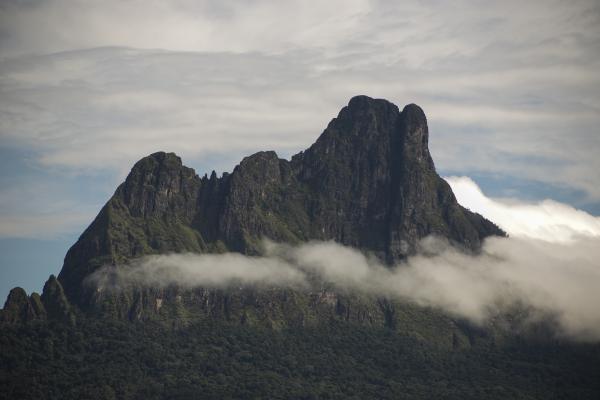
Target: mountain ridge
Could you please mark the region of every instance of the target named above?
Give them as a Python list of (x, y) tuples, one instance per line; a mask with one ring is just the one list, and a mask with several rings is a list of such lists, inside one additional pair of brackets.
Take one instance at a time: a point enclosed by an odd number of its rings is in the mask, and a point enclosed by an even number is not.
[[(429, 133), (425, 114), (419, 106), (410, 103), (401, 110), (386, 100), (357, 95), (332, 119), (313, 145), (287, 160), (279, 158), (274, 151), (262, 151), (246, 157), (230, 173), (200, 177), (174, 153), (156, 152), (136, 162), (127, 178), (68, 252), (57, 280), (51, 278), (55, 293), (64, 293), (69, 302), (82, 310), (106, 309), (106, 296), (86, 284), (86, 278), (101, 267), (108, 265), (118, 268), (132, 259), (147, 255), (184, 252), (209, 253), (232, 251), (250, 255), (260, 254), (262, 238), (295, 244), (312, 240), (331, 240), (372, 254), (388, 264), (394, 264), (415, 253), (419, 241), (429, 235), (439, 235), (467, 251), (477, 251), (486, 236), (505, 235), (495, 224), (459, 205), (449, 186), (437, 173), (428, 148)], [(122, 316), (142, 315), (137, 308), (146, 301), (146, 308), (152, 308), (148, 297), (155, 297), (154, 310), (162, 294), (137, 289), (108, 302)], [(70, 319), (66, 305), (61, 315)]]

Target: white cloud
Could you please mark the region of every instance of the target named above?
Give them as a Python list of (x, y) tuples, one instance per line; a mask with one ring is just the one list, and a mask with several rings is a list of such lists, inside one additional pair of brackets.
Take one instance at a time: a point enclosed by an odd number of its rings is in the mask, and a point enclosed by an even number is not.
[(123, 168), (131, 166), (137, 159), (157, 150), (176, 151), (186, 158), (192, 158), (201, 154), (253, 151), (265, 148), (297, 149), (311, 142), (335, 109), (318, 118), (325, 101), (318, 98), (307, 101), (308, 93), (298, 96), (297, 81), (307, 74), (306, 66), (257, 55), (217, 55), (153, 52), (119, 49), (106, 49), (32, 58), (32, 65), (8, 62), (0, 66), (6, 84), (0, 87), (2, 98), (0, 102), (0, 137), (6, 142), (39, 150), (41, 162), (46, 165), (69, 166), (73, 168)]
[(537, 203), (527, 203), (512, 199), (493, 199), (486, 196), (472, 179), (464, 177), (446, 177), (459, 203), (473, 211), (478, 213), (495, 222), (511, 236), (537, 239), (552, 242), (569, 242), (582, 237), (589, 237), (596, 238), (600, 237), (600, 218), (568, 205), (548, 199)]
[(249, 257), (237, 253), (207, 254), (200, 256), (196, 254), (177, 254), (153, 256), (135, 260), (126, 268), (103, 267), (87, 279), (96, 284), (98, 290), (115, 289), (111, 284), (124, 285), (132, 283), (147, 285), (153, 287), (163, 287), (174, 284), (187, 288), (199, 287), (203, 285), (211, 287), (235, 284), (258, 285), (290, 285), (294, 286), (304, 284), (304, 277), (302, 273), (278, 258), (258, 257)]
[(454, 316), (463, 317), (482, 325), (517, 306), (529, 311), (529, 323), (550, 316), (557, 324), (557, 334), (566, 335), (579, 340), (600, 340), (600, 311), (597, 306), (600, 299), (600, 293), (597, 289), (600, 284), (600, 239), (581, 239), (575, 242), (558, 244), (529, 239), (493, 238), (486, 241), (480, 255), (474, 256), (461, 253), (437, 238), (426, 238), (423, 244), (428, 254), (410, 257), (406, 262), (393, 268), (386, 267), (356, 250), (331, 242), (314, 242), (293, 247), (286, 245), (267, 243), (265, 257), (248, 257), (237, 254), (204, 255), (180, 254), (153, 256), (135, 260), (129, 265), (104, 267), (94, 273), (87, 281), (101, 290), (118, 290), (129, 285), (147, 285), (151, 287), (164, 287), (175, 285), (186, 288), (247, 286), (288, 287), (310, 291), (316, 281), (318, 290), (324, 282), (335, 290), (351, 291), (390, 297), (440, 309)]

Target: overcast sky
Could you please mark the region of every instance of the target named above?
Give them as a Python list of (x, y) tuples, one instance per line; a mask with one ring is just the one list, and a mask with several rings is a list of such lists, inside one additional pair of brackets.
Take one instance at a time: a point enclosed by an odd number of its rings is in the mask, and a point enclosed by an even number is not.
[(58, 273), (64, 253), (98, 211), (136, 160), (157, 150), (174, 151), (199, 172), (230, 171), (245, 154), (271, 148), (284, 158), (309, 146), (354, 94), (386, 98), (401, 107), (410, 102), (421, 105), (429, 120), (431, 149), (438, 170), (445, 175), (469, 176), (490, 195), (532, 201), (554, 199), (597, 216), (600, 212), (600, 2), (596, 1), (375, 1), (353, 0), (319, 2), (250, 0), (235, 2), (209, 1), (151, 1), (5, 0), (0, 3), (0, 261), (1, 299), (10, 285), (38, 289), (49, 272)]

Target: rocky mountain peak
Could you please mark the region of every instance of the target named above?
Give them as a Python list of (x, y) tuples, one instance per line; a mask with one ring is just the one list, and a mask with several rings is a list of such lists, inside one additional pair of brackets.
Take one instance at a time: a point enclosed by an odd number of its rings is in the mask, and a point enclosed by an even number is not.
[(420, 107), (414, 104), (407, 105), (401, 112), (396, 105), (386, 100), (380, 99), (374, 99), (367, 96), (356, 96), (350, 100), (349, 104), (341, 110), (337, 117), (332, 120), (313, 146), (305, 152), (304, 156), (309, 163), (325, 168), (332, 162), (336, 163), (359, 159), (367, 162), (371, 168), (378, 169), (385, 173), (397, 172), (401, 165), (417, 161), (422, 167), (433, 170), (434, 166), (428, 148), (428, 131), (427, 120), (423, 111)]
[(374, 113), (381, 112), (397, 112), (399, 107), (385, 99), (375, 99), (365, 95), (357, 95), (350, 99), (347, 106), (342, 109), (341, 114), (346, 110), (350, 111), (351, 114), (357, 116), (359, 120), (362, 118), (361, 113), (374, 112)]
[(432, 234), (442, 236), (464, 249), (476, 250), (486, 236), (504, 234), (495, 224), (459, 206), (447, 183), (437, 175), (429, 152), (427, 118), (419, 106), (410, 103), (401, 111), (387, 100), (356, 96), (331, 121), (312, 146), (288, 160), (280, 159), (274, 151), (263, 151), (244, 158), (232, 173), (218, 177), (216, 173), (200, 178), (173, 153), (157, 152), (138, 161), (125, 181), (103, 208), (98, 216), (68, 253), (59, 279), (68, 298), (81, 305), (94, 304), (94, 294), (84, 288), (85, 277), (103, 265), (118, 266), (130, 259), (149, 254), (176, 252), (212, 252), (233, 251), (249, 254), (260, 254), (263, 238), (291, 243), (313, 240), (332, 240), (361, 249), (393, 264), (414, 253), (421, 238)]
[(234, 175), (238, 180), (240, 176), (244, 176), (259, 175), (263, 178), (255, 177), (261, 180), (278, 179), (274, 176), (268, 176), (271, 175), (277, 175), (279, 171), (279, 166), (280, 160), (274, 151), (261, 151), (249, 156), (245, 157), (234, 170)]
[(200, 185), (200, 179), (193, 169), (183, 166), (181, 159), (173, 153), (157, 152), (140, 160), (135, 164), (123, 185), (118, 189), (117, 194), (134, 217), (157, 217), (169, 215), (174, 213), (178, 217), (188, 221), (193, 217), (197, 192)]
[(1, 314), (0, 315), (0, 321), (7, 323), (16, 323), (29, 321), (36, 318), (37, 315), (33, 306), (24, 289), (20, 287), (15, 287), (10, 291)]

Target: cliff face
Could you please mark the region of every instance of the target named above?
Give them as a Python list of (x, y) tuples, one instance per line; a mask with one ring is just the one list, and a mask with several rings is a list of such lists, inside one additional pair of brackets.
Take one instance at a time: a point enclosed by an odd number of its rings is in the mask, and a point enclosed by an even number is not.
[(375, 100), (361, 96), (353, 98), (350, 102), (329, 125), (317, 142), (306, 151), (292, 159), (300, 180), (310, 187), (310, 199), (311, 225), (319, 230), (311, 235), (323, 239), (333, 239), (342, 243), (374, 252), (382, 259), (395, 262), (414, 252), (416, 243), (426, 235), (437, 234), (469, 249), (477, 249), (484, 237), (502, 232), (493, 224), (459, 206), (448, 184), (437, 175), (428, 147), (428, 130), (426, 118), (422, 110), (416, 105), (408, 105), (400, 112), (396, 106), (384, 100)]
[[(104, 295), (84, 286), (84, 279), (99, 267), (106, 265), (118, 266), (130, 259), (150, 254), (174, 252), (216, 252), (233, 251), (249, 254), (260, 253), (262, 238), (295, 243), (310, 240), (332, 240), (370, 252), (389, 263), (397, 262), (414, 252), (419, 239), (431, 234), (437, 234), (466, 249), (476, 250), (486, 236), (504, 234), (496, 225), (460, 206), (447, 183), (437, 175), (428, 147), (428, 129), (425, 115), (417, 105), (408, 105), (401, 111), (389, 101), (360, 96), (352, 99), (331, 122), (311, 147), (287, 160), (279, 159), (275, 152), (260, 152), (246, 158), (229, 174), (199, 177), (173, 153), (155, 153), (137, 162), (129, 175), (68, 253), (58, 278), (68, 299), (84, 309), (97, 307)], [(157, 300), (167, 296), (163, 291), (141, 290), (122, 295), (117, 307), (119, 315), (143, 315), (141, 310), (158, 309)], [(170, 297), (181, 299), (181, 294), (172, 293)], [(215, 304), (230, 301), (214, 298)]]

